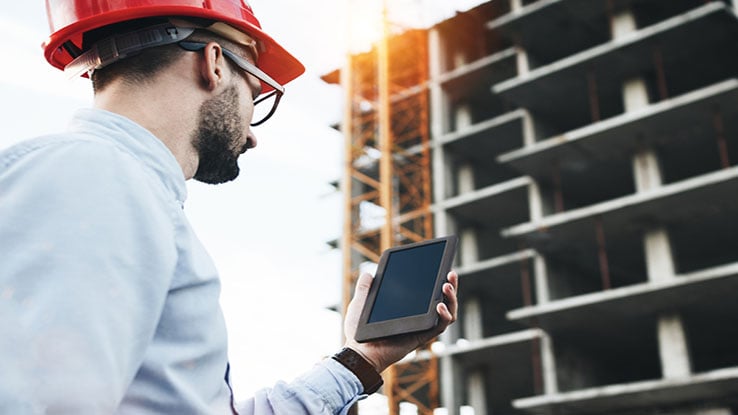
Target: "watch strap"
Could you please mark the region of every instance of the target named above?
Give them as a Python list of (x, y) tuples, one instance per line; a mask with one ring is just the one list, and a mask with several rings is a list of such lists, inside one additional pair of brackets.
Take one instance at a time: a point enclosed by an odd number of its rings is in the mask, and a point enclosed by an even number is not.
[(364, 389), (364, 394), (371, 394), (376, 392), (382, 385), (383, 381), (380, 375), (373, 366), (362, 356), (351, 348), (345, 347), (340, 351), (331, 357), (340, 363), (352, 372), (360, 381)]

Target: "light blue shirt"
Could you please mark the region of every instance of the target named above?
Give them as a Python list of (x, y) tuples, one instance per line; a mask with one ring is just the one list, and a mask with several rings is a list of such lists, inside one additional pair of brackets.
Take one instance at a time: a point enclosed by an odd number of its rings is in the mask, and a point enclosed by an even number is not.
[[(227, 338), (219, 302), (220, 280), (212, 262), (182, 212), (187, 190), (181, 168), (167, 147), (143, 127), (119, 115), (99, 110), (81, 110), (73, 120), (68, 133), (34, 139), (15, 146), (0, 153), (0, 414), (230, 414), (230, 392), (224, 377), (227, 365)], [(352, 373), (332, 359), (325, 359), (292, 383), (280, 383), (239, 404), (239, 414), (342, 414), (360, 397), (362, 386)]]

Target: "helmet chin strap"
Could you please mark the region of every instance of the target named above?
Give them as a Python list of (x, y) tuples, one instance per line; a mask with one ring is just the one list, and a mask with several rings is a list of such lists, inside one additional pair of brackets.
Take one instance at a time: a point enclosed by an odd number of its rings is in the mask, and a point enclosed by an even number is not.
[(77, 57), (64, 67), (64, 72), (71, 79), (86, 73), (90, 76), (94, 70), (100, 69), (117, 61), (136, 54), (144, 49), (178, 42), (185, 39), (194, 32), (196, 28), (178, 27), (170, 23), (164, 23), (123, 34), (106, 38), (97, 42), (88, 50)]

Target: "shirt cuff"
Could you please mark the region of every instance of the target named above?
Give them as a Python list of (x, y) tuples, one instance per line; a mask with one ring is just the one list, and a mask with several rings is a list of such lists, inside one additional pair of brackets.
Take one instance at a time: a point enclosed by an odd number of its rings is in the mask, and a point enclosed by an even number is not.
[(337, 413), (344, 415), (358, 400), (366, 398), (369, 395), (363, 394), (363, 386), (357, 377), (353, 373), (340, 363), (331, 358), (328, 358), (317, 364), (313, 370), (299, 377), (296, 381), (303, 384), (321, 397), (329, 408), (331, 413)]

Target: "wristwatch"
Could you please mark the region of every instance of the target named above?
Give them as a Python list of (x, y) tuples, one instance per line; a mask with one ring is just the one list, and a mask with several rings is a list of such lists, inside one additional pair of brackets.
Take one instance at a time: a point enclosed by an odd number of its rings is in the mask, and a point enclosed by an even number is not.
[(380, 375), (372, 365), (358, 353), (350, 348), (346, 347), (331, 357), (340, 363), (355, 374), (363, 386), (365, 394), (371, 394), (377, 391), (382, 386), (383, 381)]

